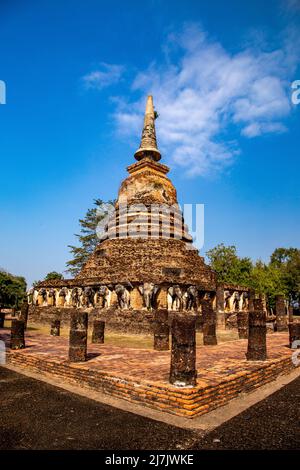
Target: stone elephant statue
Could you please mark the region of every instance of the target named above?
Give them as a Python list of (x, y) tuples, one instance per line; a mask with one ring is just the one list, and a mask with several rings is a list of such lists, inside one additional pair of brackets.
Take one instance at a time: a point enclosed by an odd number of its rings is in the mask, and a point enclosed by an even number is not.
[(110, 305), (111, 290), (106, 286), (104, 285), (99, 287), (97, 294), (97, 297), (102, 299), (102, 304), (103, 308), (109, 307)]
[(182, 290), (179, 285), (175, 285), (168, 288), (168, 295), (170, 296), (171, 300), (170, 306), (172, 310), (181, 310), (183, 307), (183, 294)]
[(94, 307), (94, 295), (95, 293), (93, 288), (89, 286), (88, 286), (83, 289), (82, 302), (83, 306), (88, 308), (90, 307)]
[(119, 308), (124, 309), (128, 309), (130, 304), (130, 295), (128, 291), (125, 286), (121, 284), (117, 284), (114, 289), (117, 295), (118, 303)]
[(71, 296), (71, 303), (72, 307), (77, 308), (75, 307), (80, 307), (80, 300), (82, 293), (82, 289), (76, 287), (72, 289)]
[(235, 311), (239, 311), (240, 309), (240, 296), (239, 292), (235, 292), (233, 299), (233, 310)]
[(67, 296), (68, 295), (68, 291), (67, 287), (62, 287), (64, 288), (61, 288), (58, 294), (58, 296), (63, 300), (59, 301), (61, 302), (61, 304), (65, 305)]
[(48, 293), (48, 297), (51, 299), (53, 299), (53, 301), (52, 305), (55, 306), (56, 304), (56, 292), (54, 288), (50, 288)]
[(41, 297), (42, 297), (43, 304), (47, 302), (47, 290), (45, 288), (41, 288), (39, 291), (38, 295)]
[(231, 310), (230, 303), (231, 294), (230, 291), (224, 291), (224, 309), (228, 311), (230, 311)]
[(185, 307), (187, 310), (196, 309), (197, 309), (198, 303), (198, 288), (195, 286), (193, 285), (188, 287), (186, 292), (185, 299)]
[(147, 309), (150, 309), (154, 307), (155, 298), (157, 293), (159, 289), (160, 288), (153, 283), (151, 283), (145, 282), (142, 286), (138, 286), (138, 289), (143, 297), (144, 305)]

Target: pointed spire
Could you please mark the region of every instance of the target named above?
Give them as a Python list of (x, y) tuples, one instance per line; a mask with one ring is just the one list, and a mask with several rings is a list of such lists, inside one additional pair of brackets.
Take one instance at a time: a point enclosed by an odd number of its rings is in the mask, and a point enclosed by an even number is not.
[(147, 99), (144, 121), (143, 131), (142, 132), (141, 143), (139, 149), (135, 152), (135, 156), (136, 160), (140, 160), (146, 156), (150, 156), (153, 160), (158, 161), (162, 158), (157, 146), (155, 127), (155, 113), (153, 103), (153, 98), (150, 94)]

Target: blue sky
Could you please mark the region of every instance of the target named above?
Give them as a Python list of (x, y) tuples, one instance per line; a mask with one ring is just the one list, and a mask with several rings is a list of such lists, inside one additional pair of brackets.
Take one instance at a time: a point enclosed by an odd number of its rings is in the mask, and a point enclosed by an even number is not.
[(0, 199), (0, 266), (16, 274), (25, 275), (29, 283), (53, 270), (63, 271), (69, 255), (67, 245), (74, 243), (74, 233), (78, 232), (78, 220), (97, 197), (107, 200), (115, 197), (139, 142), (145, 96), (153, 92), (155, 105), (160, 115), (157, 124), (158, 139), (164, 162), (171, 166), (170, 176), (177, 189), (180, 203), (205, 203), (205, 243), (202, 254), (217, 243), (235, 244), (240, 255), (266, 260), (277, 246), (300, 246), (299, 131), (300, 107), (291, 103), (291, 83), (300, 78), (299, 55), (300, 2), (296, 0), (276, 1), (193, 1), (155, 0), (147, 2), (84, 0), (3, 1), (0, 5), (0, 80), (5, 81), (7, 89), (6, 105), (0, 105), (0, 148), (1, 170)]

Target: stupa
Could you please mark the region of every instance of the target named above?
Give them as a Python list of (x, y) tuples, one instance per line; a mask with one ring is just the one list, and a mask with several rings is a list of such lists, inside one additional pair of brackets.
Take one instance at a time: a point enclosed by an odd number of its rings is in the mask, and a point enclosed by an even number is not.
[(73, 279), (41, 282), (36, 288), (33, 296), (35, 305), (80, 308), (89, 308), (108, 309), (118, 315), (121, 310), (149, 310), (157, 308), (167, 308), (171, 310), (185, 308), (197, 309), (199, 298), (208, 292), (216, 294), (216, 276), (192, 244), (193, 240), (183, 219), (181, 210), (178, 204), (176, 190), (168, 176), (169, 168), (160, 162), (161, 156), (157, 143), (155, 125), (156, 113), (154, 109), (152, 96), (148, 96), (140, 145), (134, 156), (136, 161), (127, 168), (129, 175), (121, 184), (114, 212), (109, 219), (98, 245), (78, 275)]

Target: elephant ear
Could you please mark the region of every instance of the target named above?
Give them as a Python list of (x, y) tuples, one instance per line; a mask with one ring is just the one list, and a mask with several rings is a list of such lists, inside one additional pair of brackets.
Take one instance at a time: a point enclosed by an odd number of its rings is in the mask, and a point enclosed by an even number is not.
[(142, 296), (144, 292), (144, 288), (141, 284), (139, 287), (138, 285), (138, 289), (141, 294)]

